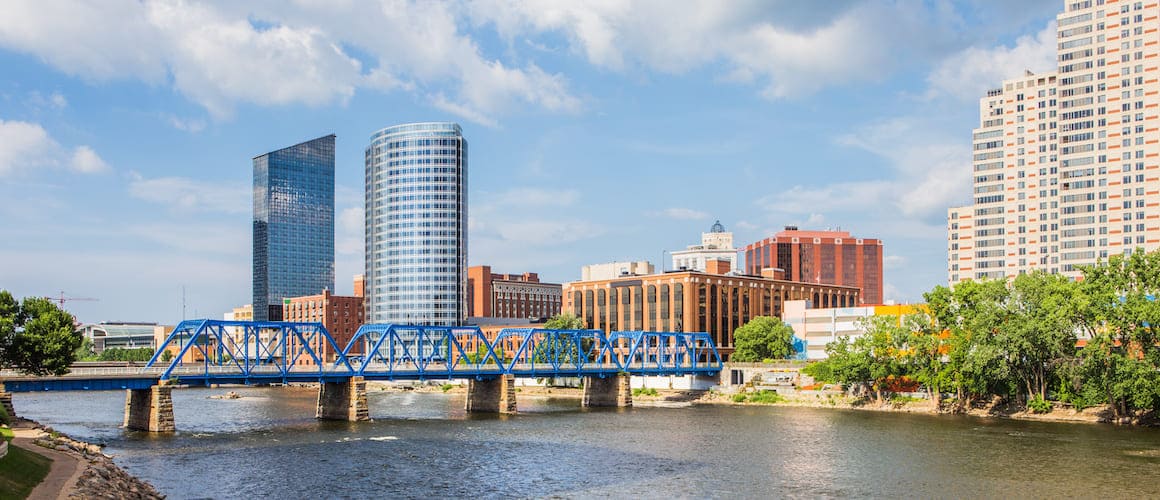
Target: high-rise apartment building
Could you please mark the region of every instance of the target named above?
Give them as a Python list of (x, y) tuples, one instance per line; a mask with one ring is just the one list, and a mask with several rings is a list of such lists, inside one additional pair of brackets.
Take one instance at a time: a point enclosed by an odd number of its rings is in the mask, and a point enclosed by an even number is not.
[[(784, 231), (745, 247), (746, 273), (752, 275), (768, 274), (792, 281), (857, 287), (861, 289), (859, 304), (883, 304), (883, 242), (878, 239), (852, 237), (848, 231), (818, 231), (800, 230), (795, 226), (787, 226)], [(811, 307), (835, 307), (827, 299)]]
[(283, 298), (317, 294), (334, 288), (334, 161), (335, 135), (329, 135), (258, 156), (253, 159), (254, 179), (253, 220), (253, 320), (258, 321), (280, 321)]
[(980, 125), (973, 134), (974, 204), (948, 210), (948, 277), (950, 285), (969, 279), (1012, 277), (1036, 269), (1074, 277), (1080, 274), (1079, 266), (1093, 264), (1107, 256), (1160, 248), (1160, 134), (1160, 92), (1158, 60), (1160, 53), (1160, 6), (1155, 2), (1104, 0), (1066, 1), (1065, 11), (1058, 15), (1057, 66), (1053, 72), (1025, 75), (1007, 80), (980, 100)]
[(365, 153), (366, 178), (365, 221), (365, 276), (366, 322), (452, 326), (462, 324), (466, 318), (465, 302), (467, 281), (467, 144), (457, 123), (415, 123), (387, 127), (373, 134)]

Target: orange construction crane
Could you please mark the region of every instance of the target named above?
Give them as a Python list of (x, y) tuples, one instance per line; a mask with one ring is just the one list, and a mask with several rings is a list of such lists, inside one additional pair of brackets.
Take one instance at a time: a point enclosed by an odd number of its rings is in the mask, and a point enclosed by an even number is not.
[(59, 297), (43, 297), (46, 299), (52, 301), (57, 302), (60, 307), (62, 307), (66, 301), (100, 301), (96, 298), (72, 297), (66, 297), (64, 291), (60, 291)]

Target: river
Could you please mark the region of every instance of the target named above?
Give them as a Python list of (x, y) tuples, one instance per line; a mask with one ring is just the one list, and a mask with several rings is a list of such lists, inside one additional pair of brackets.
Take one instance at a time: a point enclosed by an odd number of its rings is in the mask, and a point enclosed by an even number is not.
[[(233, 389), (176, 389), (173, 393), (177, 434), (160, 436), (122, 430), (124, 392), (19, 393), (13, 398), (18, 413), (85, 441), (106, 444), (116, 463), (172, 498), (234, 498), (629, 497), (637, 498), (874, 497), (1069, 497), (1136, 498), (1160, 496), (1160, 429), (788, 407), (699, 406), (582, 410), (577, 399), (520, 398), (518, 415), (467, 415), (462, 394), (372, 391), (368, 398), (373, 423), (321, 422), (314, 420), (315, 389), (270, 387)], [(211, 399), (230, 390), (242, 394), (241, 400)]]

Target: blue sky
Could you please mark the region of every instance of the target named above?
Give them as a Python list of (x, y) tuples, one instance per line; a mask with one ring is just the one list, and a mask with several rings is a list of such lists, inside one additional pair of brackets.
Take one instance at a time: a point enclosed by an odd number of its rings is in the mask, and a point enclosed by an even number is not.
[(472, 2), (316, 0), (240, 2), (9, 0), (0, 23), (0, 286), (18, 296), (59, 294), (100, 299), (66, 304), (83, 321), (177, 321), (186, 317), (213, 317), (250, 301), (252, 156), (331, 133), (336, 134), (336, 292), (350, 294), (351, 276), (362, 272), (363, 151), (371, 132), (409, 121), (457, 121), (469, 142), (469, 262), (503, 272), (537, 272), (555, 283), (578, 279), (581, 265), (616, 260), (668, 260), (663, 252), (685, 248), (719, 218), (741, 247), (793, 224), (812, 229), (838, 228), (886, 242), (886, 298), (911, 302), (946, 279), (945, 209), (970, 199), (970, 130), (977, 125), (979, 96), (1005, 78), (1054, 69), (1055, 15), (1064, 5), (1058, 0), (948, 2), (870, 1), (476, 1)]

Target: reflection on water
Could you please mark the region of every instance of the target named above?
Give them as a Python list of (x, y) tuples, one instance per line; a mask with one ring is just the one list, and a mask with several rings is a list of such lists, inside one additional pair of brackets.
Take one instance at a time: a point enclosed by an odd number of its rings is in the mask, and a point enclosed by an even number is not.
[[(371, 391), (368, 397), (373, 423), (321, 422), (314, 420), (316, 391), (309, 388), (232, 388), (174, 390), (176, 433), (165, 437), (120, 429), (125, 394), (114, 392), (15, 394), (17, 412), (85, 440), (104, 443), (122, 467), (148, 480), (172, 498), (227, 498), (251, 495), (288, 498), (375, 497), (771, 497), (867, 496), (878, 497), (1144, 497), (1156, 495), (1160, 484), (1160, 430), (802, 408), (701, 406), (582, 410), (575, 399), (519, 397), (520, 415), (466, 415), (462, 394)], [(209, 398), (231, 390), (244, 396), (235, 400)]]

